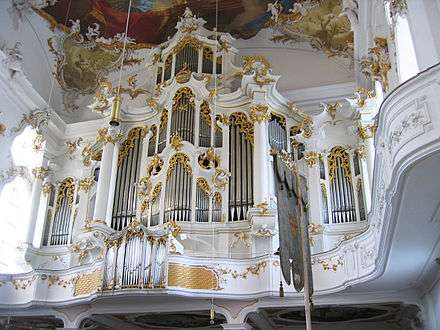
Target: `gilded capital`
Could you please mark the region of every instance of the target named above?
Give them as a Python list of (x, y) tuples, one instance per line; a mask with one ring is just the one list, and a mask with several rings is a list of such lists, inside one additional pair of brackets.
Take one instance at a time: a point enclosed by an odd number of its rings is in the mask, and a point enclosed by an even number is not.
[(52, 183), (48, 182), (44, 183), (42, 187), (42, 191), (45, 196), (51, 193), (54, 189), (54, 185)]
[(32, 174), (34, 175), (35, 179), (39, 179), (41, 180), (45, 178), (48, 175), (49, 169), (41, 166), (42, 167), (37, 167), (33, 169), (32, 170)]
[(252, 123), (258, 123), (267, 122), (270, 120), (271, 116), (268, 106), (263, 104), (255, 104), (257, 105), (252, 105), (250, 108), (250, 119)]
[(358, 128), (358, 134), (361, 139), (364, 140), (371, 138), (373, 138), (377, 128), (377, 125), (375, 124), (368, 124), (364, 126), (360, 125)]
[(94, 181), (93, 178), (89, 177), (85, 178), (84, 178), (79, 181), (79, 190), (84, 190), (82, 191), (88, 192), (93, 185), (94, 185)]
[(306, 162), (309, 167), (312, 167), (318, 164), (318, 161), (321, 156), (320, 153), (319, 153), (315, 151), (309, 151), (304, 153), (304, 158)]

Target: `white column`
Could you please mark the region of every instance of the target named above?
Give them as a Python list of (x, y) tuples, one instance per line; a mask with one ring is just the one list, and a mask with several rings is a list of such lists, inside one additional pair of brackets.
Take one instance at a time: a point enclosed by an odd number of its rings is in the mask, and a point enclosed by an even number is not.
[(267, 135), (268, 137), (268, 124), (266, 120), (262, 120), (260, 121), (256, 121), (254, 125), (254, 137), (253, 160), (254, 171), (253, 175), (254, 179), (253, 195), (254, 199), (254, 205), (265, 202), (267, 203), (269, 202), (268, 193), (269, 182), (268, 163), (268, 152), (269, 152)]
[(421, 71), (439, 62), (440, 60), (440, 38), (438, 32), (440, 25), (438, 19), (439, 11), (435, 0), (407, 0), (408, 10), (407, 18), (413, 41), (419, 70)]
[(365, 142), (367, 153), (367, 164), (368, 176), (368, 180), (370, 184), (371, 187), (372, 185), (373, 176), (374, 168), (374, 162), (375, 152), (374, 141), (374, 137), (370, 137), (366, 139), (365, 138)]
[(32, 170), (34, 176), (34, 180), (32, 190), (31, 201), (27, 231), (26, 236), (26, 243), (32, 246), (33, 242), (35, 229), (38, 216), (38, 212), (40, 203), (41, 195), (43, 180), (48, 174), (48, 169), (42, 166), (41, 167), (37, 167)]
[(322, 225), (321, 212), (320, 213), (321, 203), (320, 204), (321, 192), (320, 178), (319, 167), (319, 159), (316, 159), (316, 163), (308, 165), (308, 184), (307, 182), (308, 188), (308, 209), (309, 219), (310, 223), (313, 223), (318, 225)]
[(108, 194), (110, 183), (113, 153), (114, 145), (109, 142), (105, 142), (103, 149), (100, 168), (98, 181), (96, 194), (95, 207), (93, 216), (93, 220), (105, 220), (108, 201)]
[(115, 142), (113, 150), (112, 160), (111, 167), (109, 184), (108, 195), (108, 200), (107, 204), (105, 220), (107, 225), (110, 227), (111, 225), (113, 206), (117, 174), (118, 168), (119, 150), (120, 146), (119, 142)]

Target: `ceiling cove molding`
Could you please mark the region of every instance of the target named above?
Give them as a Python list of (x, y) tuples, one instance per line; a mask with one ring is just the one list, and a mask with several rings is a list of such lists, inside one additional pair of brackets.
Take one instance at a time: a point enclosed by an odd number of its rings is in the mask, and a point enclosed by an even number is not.
[(354, 93), (357, 88), (356, 82), (348, 82), (346, 83), (341, 83), (323, 86), (300, 89), (285, 91), (281, 92), (281, 95), (288, 99), (292, 101), (296, 104), (301, 107), (313, 107), (318, 106), (322, 102), (330, 102), (340, 100), (349, 97), (353, 97)]

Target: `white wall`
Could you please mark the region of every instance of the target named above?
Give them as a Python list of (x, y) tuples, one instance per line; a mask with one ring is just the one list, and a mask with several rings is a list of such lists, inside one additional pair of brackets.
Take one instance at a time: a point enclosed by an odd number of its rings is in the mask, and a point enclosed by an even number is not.
[(440, 329), (440, 278), (438, 278), (437, 281), (431, 289), (426, 293), (422, 299), (425, 315), (425, 328), (428, 330), (436, 330)]

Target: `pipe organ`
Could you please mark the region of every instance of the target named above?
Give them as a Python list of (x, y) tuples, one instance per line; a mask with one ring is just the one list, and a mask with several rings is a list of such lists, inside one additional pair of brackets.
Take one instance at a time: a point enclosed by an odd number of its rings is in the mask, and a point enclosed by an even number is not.
[[(265, 89), (265, 85), (276, 83), (277, 77), (271, 74), (270, 65), (265, 58), (248, 56), (244, 58), (243, 68), (236, 67), (233, 62), (236, 51), (231, 45), (231, 36), (221, 34), (217, 39), (207, 30), (195, 32), (189, 28), (153, 51), (154, 62), (152, 66), (157, 84), (155, 93), (147, 106), (153, 115), (149, 119), (122, 123), (125, 138), (117, 140), (108, 139), (118, 153), (108, 157), (113, 163), (103, 166), (104, 143), (98, 144), (94, 152), (99, 155), (93, 168), (111, 169), (111, 184), (104, 218), (94, 219), (107, 224), (117, 232), (124, 232), (134, 220), (147, 228), (172, 225), (178, 222), (199, 225), (245, 221), (256, 214), (257, 205), (276, 205), (274, 191), (270, 187), (274, 180), (271, 163), (270, 149), (285, 150), (307, 178), (307, 182), (314, 185), (313, 207), (319, 208), (313, 215), (324, 225), (336, 225), (366, 220), (364, 181), (360, 156), (339, 145), (326, 146), (328, 152), (310, 163), (306, 153), (311, 152), (308, 139), (313, 133), (313, 118), (299, 111), (294, 111), (289, 105), (270, 95), (272, 88)], [(47, 205), (46, 222), (43, 232), (45, 245), (64, 245), (69, 243), (69, 237), (75, 216), (76, 186), (73, 178), (68, 177), (63, 180), (51, 194)], [(114, 253), (110, 258), (116, 258), (112, 265), (118, 268), (123, 286), (152, 283), (145, 269), (140, 272), (133, 266), (148, 257), (147, 251), (152, 251), (152, 241), (146, 233), (130, 237), (131, 241)], [(88, 210), (84, 213), (88, 218), (94, 216), (95, 194), (89, 193), (87, 203)], [(133, 260), (125, 260), (122, 253), (130, 253), (138, 248), (144, 251)], [(307, 166), (317, 166), (319, 170), (307, 172)], [(102, 180), (98, 177), (96, 185)]]

